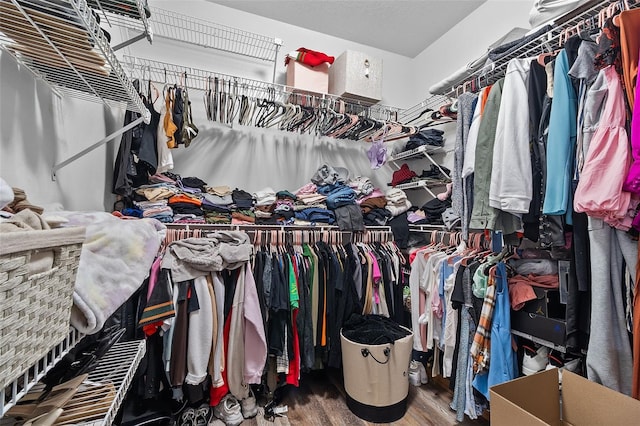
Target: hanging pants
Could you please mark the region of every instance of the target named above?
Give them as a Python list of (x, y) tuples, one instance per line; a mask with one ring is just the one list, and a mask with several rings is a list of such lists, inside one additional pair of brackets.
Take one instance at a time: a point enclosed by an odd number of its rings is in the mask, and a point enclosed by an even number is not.
[[(588, 379), (627, 395), (631, 395), (632, 377), (632, 355), (629, 334), (626, 327), (624, 302), (625, 294), (625, 273), (631, 273), (635, 278), (638, 250), (637, 244), (624, 233), (604, 223), (601, 219), (589, 218), (589, 232), (591, 255), (592, 290), (591, 313), (591, 321), (589, 347), (586, 360)], [(628, 272), (623, 271), (624, 263)]]

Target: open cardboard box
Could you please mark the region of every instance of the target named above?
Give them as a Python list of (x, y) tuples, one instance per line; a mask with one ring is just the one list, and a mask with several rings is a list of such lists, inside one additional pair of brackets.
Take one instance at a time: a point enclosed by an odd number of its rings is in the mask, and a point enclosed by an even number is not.
[(573, 426), (594, 425), (623, 425), (640, 424), (640, 401), (617, 392), (568, 371), (562, 372), (562, 402), (560, 397), (558, 369), (552, 369), (494, 386), (490, 389), (491, 405), (490, 417), (492, 426), (509, 425), (527, 426), (554, 425), (569, 425)]

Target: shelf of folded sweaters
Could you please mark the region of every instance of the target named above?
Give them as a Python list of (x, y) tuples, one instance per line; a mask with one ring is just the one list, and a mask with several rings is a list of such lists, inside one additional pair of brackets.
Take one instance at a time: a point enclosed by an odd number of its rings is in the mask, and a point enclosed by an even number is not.
[[(135, 340), (137, 341), (120, 342), (113, 345), (102, 358), (94, 370), (80, 383), (72, 397), (64, 403), (58, 416), (51, 420), (45, 424), (59, 425), (66, 424), (100, 426), (113, 424), (137, 369), (146, 351), (145, 340)], [(0, 426), (17, 424), (8, 416), (9, 418), (0, 421)], [(44, 385), (40, 384), (31, 390), (35, 393), (42, 392)]]
[(70, 332), (66, 339), (55, 346), (41, 359), (37, 362), (27, 371), (23, 375), (16, 379), (5, 388), (0, 390), (0, 419), (4, 416), (10, 408), (16, 405), (20, 399), (30, 391), (84, 336), (74, 328), (70, 328)]

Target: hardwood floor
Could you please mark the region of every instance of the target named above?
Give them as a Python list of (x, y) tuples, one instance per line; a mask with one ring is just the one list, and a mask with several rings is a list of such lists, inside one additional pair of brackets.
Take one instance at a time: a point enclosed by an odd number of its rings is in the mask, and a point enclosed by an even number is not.
[[(299, 388), (290, 387), (283, 398), (282, 405), (288, 405), (287, 417), (278, 417), (275, 422), (266, 421), (261, 411), (256, 418), (245, 421), (242, 425), (300, 425), (311, 426), (342, 425), (357, 425), (368, 426), (376, 424), (362, 420), (355, 415), (347, 408), (341, 372), (336, 370), (310, 373), (303, 376)], [(472, 421), (467, 418), (461, 423), (456, 422), (455, 413), (448, 407), (451, 400), (451, 394), (437, 385), (431, 383), (419, 387), (409, 386), (408, 408), (404, 417), (391, 425), (435, 425), (439, 426), (452, 425), (489, 425), (485, 419)]]

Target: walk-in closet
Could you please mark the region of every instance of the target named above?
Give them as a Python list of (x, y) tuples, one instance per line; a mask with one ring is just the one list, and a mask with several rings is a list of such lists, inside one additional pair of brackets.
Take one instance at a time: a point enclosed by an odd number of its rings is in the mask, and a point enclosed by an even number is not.
[(505, 425), (526, 424), (631, 425), (640, 417), (640, 126), (638, 72), (640, 57), (640, 2), (636, 0), (260, 0), (0, 0), (0, 426), (99, 425)]

